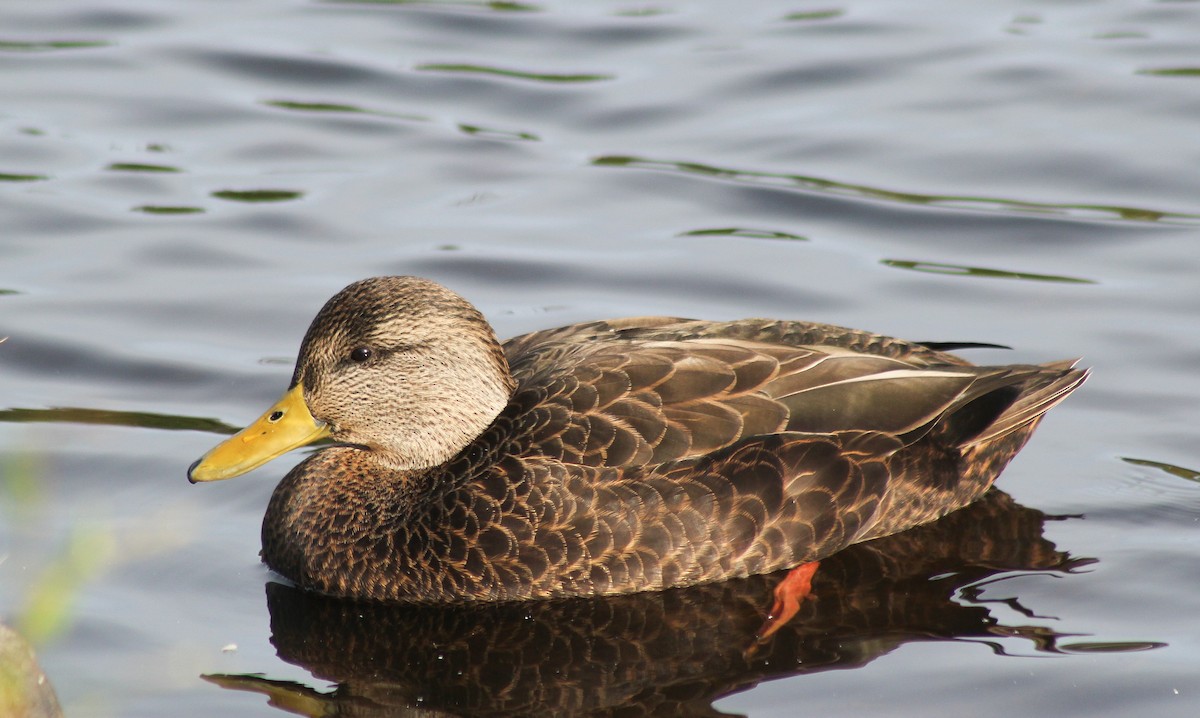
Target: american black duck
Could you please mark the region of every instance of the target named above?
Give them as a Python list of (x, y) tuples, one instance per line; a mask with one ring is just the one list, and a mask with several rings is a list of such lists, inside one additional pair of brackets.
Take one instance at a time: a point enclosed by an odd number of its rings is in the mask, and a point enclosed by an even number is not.
[(326, 437), (339, 443), (305, 458), (277, 486), (264, 518), (262, 556), (267, 565), (302, 588), (343, 597), (410, 602), (492, 601), (619, 594), (691, 585), (793, 568), (792, 603), (804, 596), (814, 563), (844, 548), (934, 520), (980, 498), (1029, 437), (1043, 415), (1082, 383), (1088, 374), (1067, 361), (1042, 365), (978, 366), (930, 346), (831, 325), (761, 319), (720, 322), (651, 317), (592, 322), (525, 334), (502, 343), (479, 311), (455, 292), (416, 277), (380, 277), (354, 282), (325, 303), (303, 339), (290, 389), (263, 416), (192, 464), (189, 480), (208, 481), (238, 476), (295, 447)]

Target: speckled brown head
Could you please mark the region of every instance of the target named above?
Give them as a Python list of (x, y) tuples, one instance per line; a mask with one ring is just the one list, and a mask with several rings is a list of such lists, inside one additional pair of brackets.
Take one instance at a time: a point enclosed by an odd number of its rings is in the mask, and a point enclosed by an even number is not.
[(312, 416), (329, 424), (331, 436), (338, 441), (364, 445), (379, 453), (382, 461), (396, 468), (409, 469), (435, 466), (450, 459), (486, 428), (507, 403), (514, 386), (502, 350), (490, 325), (474, 307), (457, 294), (433, 282), (415, 277), (378, 277), (355, 282), (332, 297), (314, 319), (301, 344), (292, 386), (300, 385)]
[(373, 460), (391, 469), (416, 469), (436, 466), (450, 459), (483, 431), (508, 403), (514, 385), (505, 357), (492, 328), (472, 305), (455, 293), (431, 281), (415, 277), (376, 277), (355, 282), (333, 296), (317, 314), (302, 342), (289, 392), (257, 421), (204, 456), (188, 473), (193, 482), (221, 479), (243, 474), (288, 450), (325, 436), (371, 449)]

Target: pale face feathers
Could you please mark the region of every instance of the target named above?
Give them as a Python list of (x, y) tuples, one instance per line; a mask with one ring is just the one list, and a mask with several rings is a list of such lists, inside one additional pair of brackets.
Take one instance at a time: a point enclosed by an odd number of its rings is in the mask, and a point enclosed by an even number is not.
[(314, 417), (328, 423), (335, 440), (369, 447), (381, 462), (395, 469), (424, 468), (444, 463), (480, 434), (507, 404), (513, 386), (508, 367), (493, 331), (478, 311), (458, 295), (429, 281), (410, 277), (381, 277), (354, 283), (332, 298), (315, 319), (301, 347), (294, 381), (303, 381), (305, 399)]

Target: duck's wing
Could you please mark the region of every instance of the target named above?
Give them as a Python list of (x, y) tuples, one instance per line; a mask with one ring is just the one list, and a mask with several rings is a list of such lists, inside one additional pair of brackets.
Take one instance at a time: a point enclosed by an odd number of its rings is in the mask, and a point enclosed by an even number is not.
[(751, 437), (787, 431), (812, 433), (880, 431), (908, 444), (926, 435), (942, 416), (962, 414), (953, 429), (960, 439), (981, 431), (1020, 396), (1023, 384), (1043, 372), (1063, 370), (1027, 366), (979, 367), (921, 345), (827, 325), (763, 320), (717, 323), (645, 318), (581, 325), (523, 336), (505, 346), (518, 387), (515, 400), (525, 405), (531, 451), (565, 461), (594, 466), (623, 466), (653, 464), (705, 455)]

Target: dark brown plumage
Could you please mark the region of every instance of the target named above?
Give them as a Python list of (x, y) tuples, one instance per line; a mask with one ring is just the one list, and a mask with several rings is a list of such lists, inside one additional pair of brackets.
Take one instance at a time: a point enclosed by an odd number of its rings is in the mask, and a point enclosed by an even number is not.
[[(589, 323), (528, 334), (501, 344), (475, 307), (443, 287), (415, 277), (382, 277), (354, 283), (327, 302), (304, 337), (289, 397), (253, 425), (193, 466), (193, 481), (242, 473), (294, 445), (326, 434), (347, 444), (324, 449), (295, 467), (276, 488), (263, 524), (263, 557), (267, 564), (302, 587), (334, 595), (392, 601), (504, 600), (630, 593), (770, 572), (826, 557), (840, 549), (936, 519), (979, 498), (1029, 437), (1043, 415), (1087, 378), (1068, 363), (982, 367), (915, 343), (822, 324), (757, 319), (718, 323), (656, 317)], [(302, 439), (270, 444), (226, 471), (226, 453), (308, 413)]]
[[(1095, 561), (1063, 552), (1043, 535), (1043, 523), (1061, 519), (1018, 505), (994, 489), (981, 500), (941, 520), (891, 537), (852, 546), (822, 562), (813, 587), (818, 600), (805, 601), (801, 613), (765, 646), (754, 642), (765, 600), (778, 576), (764, 575), (675, 590), (591, 599), (512, 603), (402, 606), (331, 599), (270, 582), (266, 587), (273, 645), (281, 658), (312, 673), (311, 686), (264, 678), (262, 674), (205, 676), (222, 686), (270, 695), (273, 705), (306, 706), (306, 714), (361, 718), (407, 716), (556, 717), (727, 716), (711, 704), (720, 697), (780, 677), (860, 667), (911, 642), (948, 641), (985, 644), (1002, 653), (1058, 652), (1078, 644), (1079, 636), (1062, 636), (1063, 624), (1080, 628), (1078, 615), (1059, 621), (1045, 619), (1021, 588), (1037, 589), (1036, 574), (1061, 577)], [(1143, 649), (1154, 644), (1128, 643), (1124, 650)], [(1120, 650), (1111, 640), (1105, 650)]]

